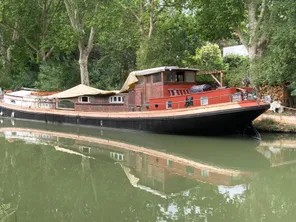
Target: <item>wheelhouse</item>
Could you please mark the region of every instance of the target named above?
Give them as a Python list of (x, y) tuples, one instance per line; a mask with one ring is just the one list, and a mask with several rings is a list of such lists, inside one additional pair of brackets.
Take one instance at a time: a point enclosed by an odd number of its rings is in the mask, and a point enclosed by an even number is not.
[[(184, 108), (190, 107), (212, 105), (222, 103), (232, 102), (251, 99), (248, 94), (246, 98), (242, 98), (240, 90), (236, 88), (226, 88), (223, 84), (223, 71), (205, 72), (201, 72), (197, 69), (191, 68), (181, 68), (173, 66), (175, 67), (162, 67), (138, 71), (129, 74), (136, 77), (137, 81), (131, 82), (128, 84), (134, 91), (135, 101), (135, 105), (140, 110), (162, 110)], [(196, 80), (197, 75), (208, 75), (212, 77), (215, 84), (204, 90), (201, 90), (193, 93), (192, 88), (202, 86)], [(136, 78), (130, 78), (131, 80)], [(244, 91), (245, 89), (240, 88)], [(127, 81), (129, 81), (129, 77)]]

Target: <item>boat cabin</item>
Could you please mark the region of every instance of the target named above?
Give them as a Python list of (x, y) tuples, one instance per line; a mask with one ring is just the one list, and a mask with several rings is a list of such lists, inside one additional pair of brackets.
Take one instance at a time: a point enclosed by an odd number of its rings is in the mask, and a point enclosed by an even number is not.
[(87, 112), (120, 112), (129, 111), (130, 103), (128, 93), (120, 92), (115, 90), (111, 91), (102, 90), (91, 87), (81, 84), (67, 90), (51, 96), (49, 98), (53, 100), (56, 105), (56, 109), (65, 110), (71, 110)]
[[(200, 73), (198, 69), (188, 68), (181, 68), (173, 66), (171, 67), (162, 67), (132, 72), (129, 76), (121, 91), (129, 89), (133, 89), (135, 94), (134, 95), (135, 105), (138, 109), (143, 111), (148, 110), (162, 110), (184, 108), (217, 104), (244, 100), (241, 96), (241, 92), (236, 88), (227, 88), (223, 86), (223, 71), (205, 72)], [(208, 75), (212, 77), (215, 83), (213, 86), (203, 84), (199, 86), (195, 79), (197, 75)]]
[(181, 69), (177, 67), (159, 67), (161, 68), (150, 69), (137, 72), (138, 81), (135, 85), (135, 106), (141, 106), (145, 104), (149, 104), (150, 99), (156, 99), (167, 97), (182, 95), (186, 95), (190, 94), (190, 88), (196, 84), (196, 73), (200, 70), (196, 69), (186, 69), (188, 68)]

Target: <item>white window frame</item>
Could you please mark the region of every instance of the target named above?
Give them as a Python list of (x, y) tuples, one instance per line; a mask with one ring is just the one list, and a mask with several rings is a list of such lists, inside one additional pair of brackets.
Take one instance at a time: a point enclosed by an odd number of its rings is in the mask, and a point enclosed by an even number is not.
[(82, 153), (86, 154), (90, 154), (91, 150), (91, 147), (83, 146), (79, 146), (79, 151)]
[(201, 172), (201, 176), (207, 178), (209, 177), (209, 171), (207, 170), (202, 169)]
[[(110, 96), (109, 99), (109, 103), (114, 104), (124, 104), (124, 97), (122, 96)], [(116, 101), (114, 101), (115, 99), (116, 97)], [(119, 100), (120, 98), (120, 102)]]
[(209, 105), (208, 97), (201, 97), (200, 99), (200, 103), (202, 106), (205, 105)]
[[(172, 109), (173, 102), (171, 101), (167, 101), (166, 104), (166, 109)], [(170, 103), (170, 108), (169, 106)]]
[(120, 153), (112, 152), (110, 152), (110, 158), (111, 158), (118, 161), (124, 161), (124, 154)]
[(172, 167), (173, 165), (173, 161), (171, 160), (167, 160), (167, 167)]
[[(81, 103), (90, 103), (90, 97), (88, 96), (81, 96), (79, 97), (78, 98), (78, 102)], [(86, 102), (81, 99), (84, 97), (88, 98), (88, 101)]]

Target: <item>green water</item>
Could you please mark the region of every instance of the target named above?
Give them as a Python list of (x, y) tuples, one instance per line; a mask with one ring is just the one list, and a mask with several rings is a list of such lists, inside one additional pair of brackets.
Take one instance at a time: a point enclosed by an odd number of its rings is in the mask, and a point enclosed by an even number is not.
[(263, 134), (262, 142), (239, 138), (213, 138), (163, 135), (134, 132), (52, 125), (31, 122), (0, 120), (0, 221), (26, 221), (30, 222), (37, 221), (147, 221), (205, 221), (209, 222), (252, 221), (296, 221), (296, 194), (295, 190), (296, 178), (296, 138), (292, 135), (273, 135)]

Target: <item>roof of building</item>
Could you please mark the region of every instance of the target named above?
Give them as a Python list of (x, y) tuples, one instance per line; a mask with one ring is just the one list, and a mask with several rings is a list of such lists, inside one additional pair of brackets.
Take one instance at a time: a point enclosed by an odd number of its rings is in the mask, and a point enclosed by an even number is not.
[(48, 96), (48, 98), (57, 98), (61, 99), (66, 98), (72, 98), (87, 95), (106, 95), (117, 94), (120, 92), (116, 90), (110, 91), (109, 91), (98, 89), (89, 86), (83, 85), (85, 84), (81, 84), (74, 87), (62, 92)]
[(248, 51), (244, 45), (235, 45), (237, 46), (224, 47), (223, 50), (223, 57), (229, 55), (235, 55), (244, 56), (248, 56)]

